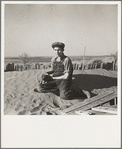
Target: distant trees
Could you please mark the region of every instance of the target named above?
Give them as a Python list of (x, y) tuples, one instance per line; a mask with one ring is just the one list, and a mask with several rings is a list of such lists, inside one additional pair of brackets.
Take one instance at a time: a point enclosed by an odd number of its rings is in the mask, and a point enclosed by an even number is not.
[(118, 57), (118, 52), (114, 53), (116, 54), (111, 54), (112, 57), (113, 55), (115, 65), (117, 65)]
[(26, 64), (29, 60), (29, 55), (26, 53), (24, 53), (20, 55), (19, 58), (23, 63), (25, 66)]
[(118, 57), (118, 52), (114, 53), (116, 54), (111, 54), (111, 56), (113, 56), (116, 64)]
[(111, 54), (112, 57), (113, 55), (114, 60), (115, 70), (119, 69), (118, 68), (118, 52), (114, 53), (116, 54)]

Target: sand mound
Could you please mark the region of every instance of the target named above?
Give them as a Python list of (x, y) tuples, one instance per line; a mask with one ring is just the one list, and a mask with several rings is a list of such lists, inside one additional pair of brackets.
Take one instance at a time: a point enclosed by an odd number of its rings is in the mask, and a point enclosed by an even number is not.
[[(42, 70), (28, 70), (26, 71), (19, 72), (17, 71), (9, 72), (5, 72), (4, 75), (4, 114), (9, 115), (45, 115), (56, 114), (54, 110), (65, 107), (65, 108), (70, 106), (76, 103), (83, 101), (85, 99), (65, 100), (64, 100), (57, 96), (52, 93), (37, 93), (32, 90), (37, 86), (37, 83), (36, 78), (40, 76), (42, 72)], [(79, 70), (78, 71), (74, 71), (74, 74), (73, 87), (88, 90), (93, 94), (100, 94), (106, 91), (107, 90), (116, 90), (117, 82), (117, 73), (114, 71), (109, 71), (102, 69), (97, 69), (95, 70), (87, 70), (83, 71)], [(52, 111), (54, 112), (49, 112)]]

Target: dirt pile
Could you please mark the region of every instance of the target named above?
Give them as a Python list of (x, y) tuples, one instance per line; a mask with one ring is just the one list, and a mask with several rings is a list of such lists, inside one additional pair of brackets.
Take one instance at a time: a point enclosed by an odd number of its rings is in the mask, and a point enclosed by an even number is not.
[[(60, 108), (66, 108), (76, 103), (80, 102), (84, 100), (83, 98), (79, 99), (71, 100), (64, 100), (57, 96), (52, 93), (37, 93), (33, 91), (37, 84), (36, 78), (39, 77), (42, 72), (41, 70), (26, 70), (28, 71), (17, 72), (19, 71), (5, 72), (4, 75), (4, 114), (9, 115), (45, 115), (56, 114), (55, 111), (56, 110)], [(102, 69), (98, 69), (94, 70), (87, 70), (83, 71), (79, 70), (78, 71), (74, 71), (74, 76), (73, 83), (72, 87), (88, 90), (94, 95), (100, 94), (106, 91), (107, 90), (116, 90), (117, 88), (117, 75), (116, 71), (109, 71)]]

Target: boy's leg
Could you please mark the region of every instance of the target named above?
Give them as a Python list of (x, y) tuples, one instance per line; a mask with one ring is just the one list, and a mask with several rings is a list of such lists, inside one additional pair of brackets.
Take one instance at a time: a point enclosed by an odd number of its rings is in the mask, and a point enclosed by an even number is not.
[(40, 83), (37, 87), (37, 88), (33, 90), (41, 93), (44, 93), (54, 91), (58, 90), (57, 89), (55, 80), (49, 82), (48, 83), (42, 84)]
[(68, 100), (78, 97), (90, 98), (90, 93), (87, 91), (82, 90), (78, 89), (80, 90), (72, 89), (71, 88), (71, 82), (70, 82), (67, 80), (59, 80), (61, 81), (57, 83), (57, 87), (59, 88), (60, 96), (62, 98)]
[(60, 93), (60, 97), (64, 99), (68, 99), (67, 100), (71, 98), (71, 92), (70, 85), (71, 87), (71, 82), (70, 82), (67, 80), (58, 80), (56, 81), (57, 87), (58, 88)]

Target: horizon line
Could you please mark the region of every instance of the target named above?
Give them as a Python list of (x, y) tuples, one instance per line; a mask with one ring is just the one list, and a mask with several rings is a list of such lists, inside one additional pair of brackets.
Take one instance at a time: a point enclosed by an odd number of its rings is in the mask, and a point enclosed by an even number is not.
[[(89, 57), (100, 56), (113, 56), (111, 55), (86, 55), (85, 57), (91, 56)], [(6, 56), (3, 58), (19, 58), (19, 56)], [(52, 56), (27, 56), (31, 58), (34, 57), (54, 57)], [(76, 56), (70, 55), (71, 56), (67, 55), (70, 57), (78, 57), (83, 56), (85, 55), (79, 55), (81, 56), (77, 55), (74, 55)]]

